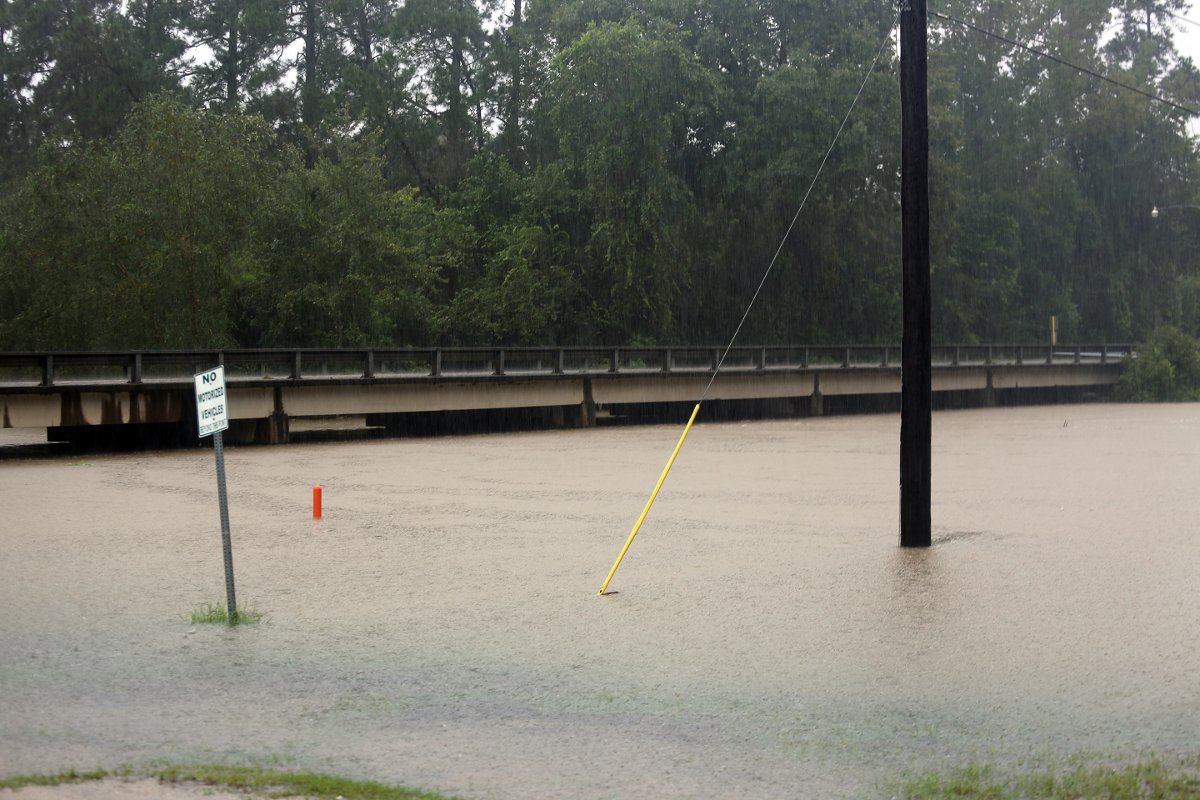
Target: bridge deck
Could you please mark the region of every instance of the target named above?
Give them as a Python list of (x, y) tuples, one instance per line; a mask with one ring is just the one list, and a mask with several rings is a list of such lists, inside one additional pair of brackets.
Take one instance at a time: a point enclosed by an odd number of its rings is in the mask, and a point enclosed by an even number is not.
[[(288, 417), (531, 408), (577, 409), (582, 424), (593, 422), (597, 409), (649, 403), (694, 402), (701, 396), (721, 358), (720, 348), (507, 348), (327, 350), (318, 349), (161, 352), (0, 354), (0, 426), (63, 428), (140, 423), (194, 424), (193, 375), (222, 362), (225, 366), (231, 419), (252, 424), (244, 438), (266, 441), (286, 441)], [(708, 397), (714, 400), (759, 400), (807, 397), (817, 414), (824, 396), (896, 394), (900, 387), (899, 346), (794, 346), (733, 348), (721, 365)], [(1134, 352), (1129, 345), (1032, 346), (1028, 345), (965, 345), (934, 348), (934, 392), (950, 392), (1112, 385), (1119, 376), (1122, 362)]]

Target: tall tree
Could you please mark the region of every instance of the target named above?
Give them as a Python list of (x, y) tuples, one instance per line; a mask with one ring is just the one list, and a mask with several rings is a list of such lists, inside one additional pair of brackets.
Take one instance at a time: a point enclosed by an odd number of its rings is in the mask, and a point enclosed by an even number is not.
[(512, 166), (517, 167), (523, 165), (521, 121), (528, 111), (525, 62), (529, 57), (529, 46), (525, 20), (523, 0), (512, 0), (512, 11), (506, 27), (493, 45), (493, 59), (497, 61), (507, 91), (502, 100), (502, 127), (500, 143)]
[(23, 173), (29, 164), (39, 142), (37, 131), (39, 117), (33, 95), (35, 86), (52, 62), (51, 41), (55, 26), (53, 10), (47, 3), (0, 1), (0, 149), (0, 178)]
[(179, 88), (179, 60), (183, 48), (176, 32), (183, 8), (174, 0), (156, 3), (140, 0), (126, 7), (114, 0), (64, 0), (54, 3), (6, 0), (0, 7), (0, 146), (4, 148), (3, 171), (17, 175), (30, 165), (32, 152), (43, 142), (76, 142), (115, 135), (132, 106), (155, 91)]
[(285, 0), (196, 0), (189, 23), (190, 45), (194, 54), (210, 53), (208, 57), (195, 66), (192, 83), (202, 102), (207, 106), (233, 112), (241, 110), (247, 101), (259, 98), (276, 87), (283, 73), (282, 51), (287, 42), (287, 21)]
[(611, 341), (668, 338), (675, 329), (677, 302), (690, 281), (699, 253), (693, 246), (698, 224), (691, 165), (706, 158), (717, 120), (718, 91), (712, 76), (674, 40), (631, 22), (596, 26), (555, 59), (543, 101), (543, 124), (556, 136), (557, 160), (545, 167), (547, 177), (564, 186), (566, 194), (548, 195), (550, 214), (572, 238), (580, 258), (580, 281), (594, 302), (595, 334)]
[(398, 18), (398, 32), (405, 38), (410, 63), (415, 70), (413, 77), (417, 100), (438, 124), (437, 136), (440, 144), (441, 182), (453, 188), (465, 176), (467, 164), (472, 154), (484, 147), (494, 114), (491, 86), (484, 82), (488, 75), (484, 67), (488, 58), (483, 20), (491, 14), (491, 5), (477, 5), (469, 0), (408, 0)]
[(279, 169), (267, 128), (261, 120), (196, 112), (171, 99), (158, 97), (137, 106), (117, 140), (46, 152), (46, 161), (5, 198), (0, 221), (0, 280), (7, 312), (0, 324), (0, 343), (13, 349), (160, 347), (205, 347), (233, 345), (231, 299), (249, 283), (258, 268), (251, 249), (254, 220), (260, 215), (264, 188), (274, 182)]
[(255, 251), (263, 268), (238, 300), (238, 339), (253, 345), (308, 346), (381, 346), (427, 343), (439, 335), (432, 305), (438, 276), (461, 257), (464, 229), (453, 213), (440, 211), (413, 189), (387, 190), (371, 138), (359, 142), (336, 139), (332, 144), (336, 158), (319, 160), (312, 168), (288, 170), (271, 188), (270, 202), (255, 221)]

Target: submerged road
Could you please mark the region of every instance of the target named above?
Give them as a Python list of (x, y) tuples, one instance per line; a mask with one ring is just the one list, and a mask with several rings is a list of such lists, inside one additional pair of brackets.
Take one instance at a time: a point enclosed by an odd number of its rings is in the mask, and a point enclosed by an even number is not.
[[(934, 548), (913, 552), (896, 548), (898, 417), (887, 415), (700, 425), (693, 431), (648, 521), (604, 599), (595, 593), (681, 431), (679, 426), (586, 429), (522, 434), (244, 448), (226, 452), (239, 602), (268, 614), (266, 623), (234, 629), (189, 624), (190, 609), (225, 596), (212, 452), (193, 451), (0, 462), (0, 776), (171, 760), (268, 763), (413, 785), (471, 798), (884, 797), (905, 774), (975, 762), (1063, 764), (1073, 757), (1194, 756), (1200, 721), (1200, 492), (1200, 404), (1159, 406), (1085, 405), (945, 412), (934, 415)], [(311, 485), (323, 485), (325, 520), (310, 519)]]

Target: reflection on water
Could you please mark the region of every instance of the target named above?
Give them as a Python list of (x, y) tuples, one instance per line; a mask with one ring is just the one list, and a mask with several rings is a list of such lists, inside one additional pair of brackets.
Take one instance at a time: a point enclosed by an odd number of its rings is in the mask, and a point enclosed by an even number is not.
[[(1076, 754), (1193, 753), (1200, 722), (1199, 514), (1200, 406), (1108, 406), (966, 411), (935, 415), (933, 548), (896, 548), (898, 421), (893, 415), (699, 426), (693, 432), (654, 510), (604, 599), (594, 595), (680, 432), (677, 426), (235, 449), (226, 452), (239, 599), (268, 614), (268, 623), (235, 631), (187, 624), (192, 606), (224, 597), (212, 453), (200, 451), (0, 463), (0, 774), (110, 766), (156, 758), (206, 760), (281, 759), (285, 764), (428, 787), (477, 798), (873, 796), (902, 773), (978, 761), (1062, 760)], [(325, 520), (313, 522), (309, 504), (312, 484), (324, 486)]]
[(953, 598), (954, 588), (946, 584), (951, 578), (941, 564), (942, 554), (937, 549), (943, 542), (935, 540), (934, 547), (926, 549), (897, 548), (889, 558), (890, 591), (888, 595), (890, 612), (881, 608), (881, 613), (889, 613), (892, 618), (892, 624), (917, 637), (927, 638), (936, 632), (929, 630), (942, 624), (947, 614), (952, 614), (958, 598)]

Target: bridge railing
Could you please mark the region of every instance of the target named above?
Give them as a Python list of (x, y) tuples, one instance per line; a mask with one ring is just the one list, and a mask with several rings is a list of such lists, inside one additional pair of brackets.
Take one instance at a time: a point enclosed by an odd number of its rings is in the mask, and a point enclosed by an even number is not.
[[(435, 379), (570, 375), (710, 373), (718, 368), (725, 373), (822, 369), (900, 368), (901, 352), (899, 345), (814, 345), (810, 346), (733, 347), (721, 362), (723, 347), (501, 348), (265, 349), (214, 351), (176, 351), (0, 353), (0, 385), (26, 387), (190, 383), (194, 374), (223, 363), (229, 382)], [(940, 367), (965, 367), (1001, 364), (1057, 364), (1114, 363), (1134, 355), (1132, 344), (1085, 344), (1052, 346), (1041, 344), (970, 344), (933, 346), (932, 363)]]

